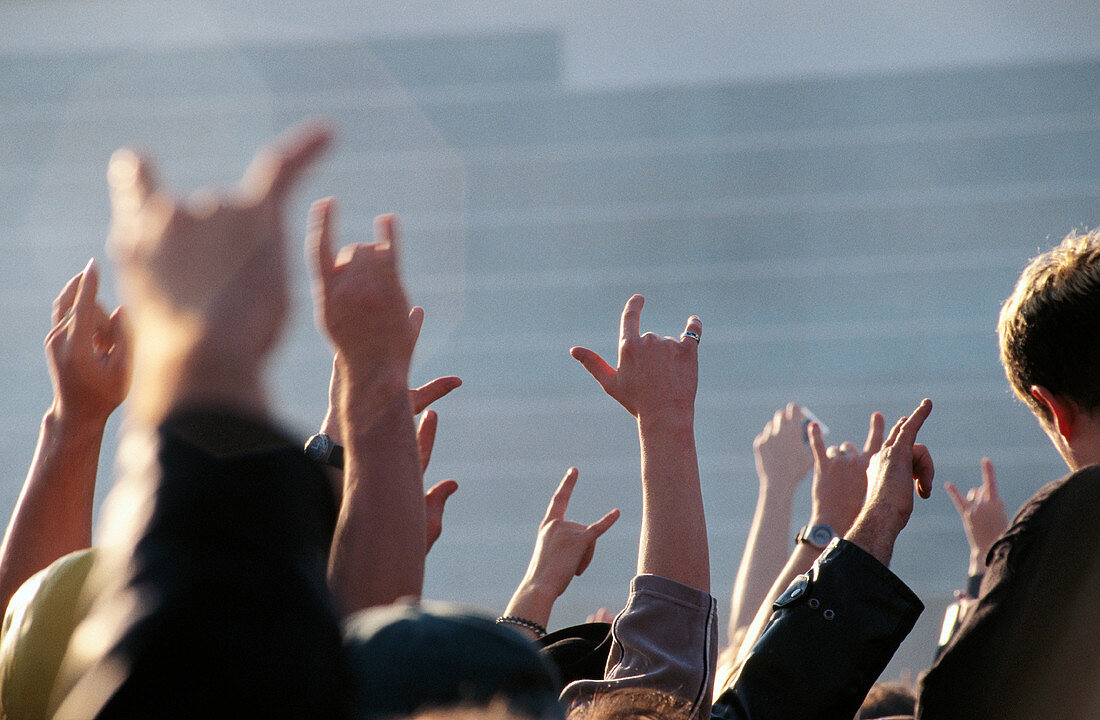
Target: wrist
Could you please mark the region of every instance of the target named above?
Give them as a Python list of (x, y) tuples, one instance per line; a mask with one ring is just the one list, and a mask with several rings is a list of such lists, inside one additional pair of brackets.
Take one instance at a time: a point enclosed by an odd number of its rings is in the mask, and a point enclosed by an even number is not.
[(844, 535), (845, 539), (858, 546), (881, 562), (884, 566), (888, 567), (891, 559), (895, 540), (900, 530), (895, 530), (881, 518), (871, 513), (861, 513), (854, 523), (851, 529)]
[(692, 412), (677, 412), (673, 413), (654, 413), (650, 415), (639, 413), (637, 420), (640, 437), (644, 440), (656, 440), (679, 444), (694, 446), (694, 418)]
[(42, 422), (42, 429), (45, 434), (57, 436), (65, 440), (93, 440), (102, 438), (109, 413), (105, 414), (94, 414), (74, 412), (69, 407), (59, 400), (55, 399), (44, 415)]
[(759, 480), (760, 490), (759, 495), (770, 503), (789, 505), (793, 505), (798, 482), (787, 479), (776, 481), (772, 476), (764, 475), (760, 475)]
[(557, 593), (545, 585), (533, 580), (523, 580), (516, 590), (509, 602), (503, 615), (521, 617), (536, 623), (544, 627), (548, 625), (554, 603), (558, 597)]

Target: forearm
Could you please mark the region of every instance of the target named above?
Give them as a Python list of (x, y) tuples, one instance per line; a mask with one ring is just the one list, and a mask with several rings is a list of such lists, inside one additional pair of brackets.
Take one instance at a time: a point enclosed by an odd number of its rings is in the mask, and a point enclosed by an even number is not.
[(34, 457), (0, 551), (0, 602), (3, 610), (18, 587), (32, 575), (68, 553), (91, 546), (92, 512), (95, 483), (105, 421), (79, 421), (64, 416), (54, 405), (44, 416)]
[(641, 471), (643, 490), (643, 512), (638, 564), (638, 573), (659, 575), (709, 593), (710, 587), (709, 550), (695, 445), (692, 413), (688, 411), (679, 417), (650, 420), (640, 416), (638, 423), (641, 451)]
[(745, 630), (751, 623), (789, 556), (790, 529), (793, 500), (793, 489), (774, 489), (762, 478), (757, 504), (732, 593), (730, 617), (728, 631), (731, 645), (740, 630)]
[(382, 383), (375, 377), (364, 383), (349, 374), (341, 395), (341, 435), (345, 445), (344, 493), (329, 563), (329, 583), (344, 613), (348, 614), (364, 608), (391, 603), (404, 596), (419, 596), (422, 591), (426, 536), (423, 491), (413, 420), (404, 377)]

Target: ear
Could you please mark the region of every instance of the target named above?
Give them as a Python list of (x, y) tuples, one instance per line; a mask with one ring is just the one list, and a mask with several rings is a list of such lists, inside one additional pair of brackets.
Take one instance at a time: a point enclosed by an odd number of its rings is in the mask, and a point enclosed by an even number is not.
[(1079, 411), (1075, 403), (1061, 396), (1055, 394), (1043, 386), (1033, 385), (1030, 389), (1030, 393), (1033, 398), (1046, 408), (1050, 416), (1052, 428), (1068, 443), (1075, 437), (1079, 418)]

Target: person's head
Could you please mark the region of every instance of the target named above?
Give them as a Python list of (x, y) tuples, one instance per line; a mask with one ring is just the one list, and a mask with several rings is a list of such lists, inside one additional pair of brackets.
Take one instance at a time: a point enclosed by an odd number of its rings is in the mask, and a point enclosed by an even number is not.
[(1059, 437), (1068, 442), (1072, 439), (1072, 422), (1067, 426), (1066, 412), (1100, 417), (1100, 334), (1100, 228), (1084, 235), (1070, 234), (1059, 246), (1033, 259), (1022, 273), (1013, 292), (1002, 307), (998, 324), (1001, 359), (1008, 379), (1016, 395), (1029, 405), (1065, 456)]
[(539, 654), (534, 644), (513, 630), (480, 613), (444, 603), (403, 603), (371, 609), (352, 615), (345, 624), (345, 646), (352, 674), (354, 716), (358, 720), (374, 720), (454, 707), (484, 707), (496, 702), (515, 715), (544, 720), (563, 720), (564, 711), (558, 699), (561, 687), (553, 668)]
[(687, 701), (660, 691), (635, 687), (625, 687), (597, 694), (588, 701), (570, 708), (568, 712), (568, 720), (692, 720), (691, 704)]
[(915, 713), (916, 696), (913, 690), (905, 685), (894, 683), (876, 683), (868, 693), (855, 720), (868, 720), (881, 718), (904, 717), (910, 717)]

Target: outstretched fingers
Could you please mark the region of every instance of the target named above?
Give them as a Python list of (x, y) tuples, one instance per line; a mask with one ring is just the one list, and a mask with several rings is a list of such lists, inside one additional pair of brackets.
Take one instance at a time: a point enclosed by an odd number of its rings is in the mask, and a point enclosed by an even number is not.
[(827, 457), (827, 451), (821, 431), (820, 424), (815, 421), (808, 423), (807, 430), (815, 465), (818, 469), (823, 466)]
[(580, 560), (574, 573), (576, 576), (580, 576), (589, 566), (594, 556), (595, 545), (598, 538), (611, 527), (618, 518), (620, 513), (618, 509), (614, 509), (606, 514), (603, 518), (596, 522), (586, 528), (585, 532), (588, 542), (586, 549)]
[(374, 240), (380, 250), (386, 253), (385, 257), (392, 266), (397, 267), (399, 255), (399, 237), (397, 225), (397, 216), (393, 214), (378, 215), (374, 220)]
[(410, 403), (414, 415), (422, 412), (431, 404), (445, 396), (458, 387), (462, 385), (462, 380), (456, 376), (445, 376), (433, 380), (417, 388), (409, 390)]
[(73, 302), (72, 313), (74, 320), (74, 332), (79, 335), (78, 342), (85, 343), (90, 342), (99, 325), (97, 313), (102, 312), (98, 306), (96, 300), (99, 283), (98, 267), (92, 258), (82, 273)]
[(983, 458), (981, 465), (983, 480), (983, 484), (988, 498), (998, 498), (998, 491), (994, 467), (992, 461), (988, 458)]
[(426, 535), (426, 552), (430, 551), (436, 541), (440, 537), (442, 530), (442, 519), (447, 501), (452, 494), (459, 489), (458, 483), (451, 478), (438, 483), (428, 490), (425, 497)]
[(239, 185), (243, 194), (257, 200), (270, 198), (276, 201), (281, 201), (309, 167), (318, 159), (331, 140), (332, 133), (328, 126), (319, 122), (306, 122), (292, 127), (273, 142), (258, 152)]
[(870, 417), (868, 435), (863, 448), (863, 454), (868, 455), (876, 453), (881, 449), (883, 441), (884, 423), (884, 418), (882, 414), (878, 412), (873, 412)]
[(409, 321), (413, 336), (413, 342), (416, 343), (419, 339), (420, 334), (423, 325), (425, 314), (423, 307), (417, 306), (413, 306), (409, 312)]
[(925, 398), (918, 407), (902, 424), (896, 440), (898, 442), (903, 442), (910, 445), (914, 443), (918, 432), (929, 415), (932, 409), (932, 403), (930, 399)]
[(137, 151), (124, 147), (113, 154), (108, 165), (108, 184), (114, 221), (133, 216), (150, 200), (157, 191), (157, 182), (150, 160)]
[(438, 415), (433, 411), (429, 410), (424, 413), (419, 422), (416, 432), (416, 437), (421, 473), (425, 472), (430, 462), (438, 425)]
[(619, 509), (613, 509), (606, 514), (599, 520), (589, 525), (586, 531), (593, 541), (601, 536), (617, 521), (621, 514)]
[(572, 347), (569, 354), (581, 363), (582, 365), (608, 394), (612, 394), (614, 387), (617, 371), (609, 365), (600, 355), (593, 351), (582, 347)]
[(315, 280), (319, 282), (321, 290), (324, 290), (335, 271), (335, 257), (332, 245), (333, 219), (336, 202), (332, 197), (315, 201), (309, 209), (306, 249), (307, 258)]
[(960, 515), (964, 517), (969, 504), (953, 482), (948, 481), (944, 483), (944, 489), (948, 494)]
[(697, 349), (701, 341), (702, 329), (702, 324), (701, 320), (698, 316), (692, 315), (688, 319), (684, 330), (680, 338), (682, 343), (687, 342), (691, 346)]
[(554, 519), (563, 520), (574, 488), (580, 471), (575, 467), (571, 467), (567, 471), (551, 499), (543, 522), (547, 522)]
[(934, 467), (932, 457), (926, 446), (916, 442), (913, 446), (913, 477), (916, 483), (917, 493), (926, 500), (931, 495), (934, 476)]
[(77, 292), (78, 288), (83, 277), (84, 271), (82, 271), (70, 279), (54, 301), (51, 318), (52, 324), (56, 326), (64, 320), (72, 308)]
[(645, 301), (643, 296), (639, 294), (634, 294), (627, 302), (625, 306), (621, 317), (620, 336), (620, 340), (626, 340), (640, 335), (640, 315)]

